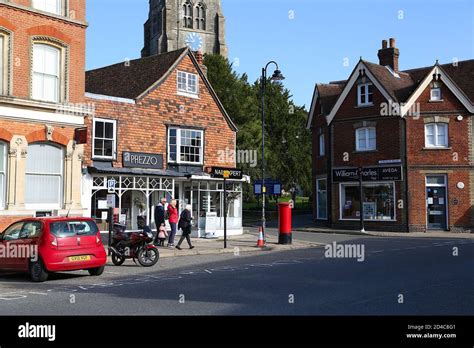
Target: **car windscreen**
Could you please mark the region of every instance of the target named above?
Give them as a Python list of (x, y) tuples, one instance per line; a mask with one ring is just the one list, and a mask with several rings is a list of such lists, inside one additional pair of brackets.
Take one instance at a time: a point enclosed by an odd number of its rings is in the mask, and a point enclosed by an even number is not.
[(55, 236), (61, 238), (65, 237), (84, 236), (92, 236), (98, 234), (98, 228), (96, 224), (92, 221), (59, 221), (57, 222), (52, 222), (50, 225), (50, 232)]

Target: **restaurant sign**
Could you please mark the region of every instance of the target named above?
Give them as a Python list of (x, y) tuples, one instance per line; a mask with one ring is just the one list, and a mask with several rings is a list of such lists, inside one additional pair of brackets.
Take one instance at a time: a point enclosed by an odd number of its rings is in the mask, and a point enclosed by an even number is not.
[(123, 165), (124, 167), (152, 169), (163, 169), (163, 155), (159, 154), (154, 154), (131, 152), (123, 152)]
[[(385, 166), (383, 167), (364, 167), (362, 171), (362, 179), (364, 182), (377, 181), (403, 181), (403, 175), (402, 166)], [(344, 169), (334, 169), (332, 177), (334, 183), (341, 182), (348, 182), (359, 181), (358, 168), (348, 168)]]

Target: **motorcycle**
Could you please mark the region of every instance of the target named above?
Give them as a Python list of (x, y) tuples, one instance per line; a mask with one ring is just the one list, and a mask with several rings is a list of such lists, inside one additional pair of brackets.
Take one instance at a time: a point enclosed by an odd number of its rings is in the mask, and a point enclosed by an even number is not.
[(149, 244), (153, 241), (153, 234), (150, 232), (146, 232), (142, 231), (129, 233), (125, 232), (126, 226), (119, 224), (114, 224), (113, 230), (112, 241), (110, 248), (113, 264), (119, 266), (123, 264), (126, 259), (132, 259), (136, 264), (136, 260), (138, 260), (139, 264), (144, 267), (150, 267), (155, 265), (159, 259), (159, 251), (153, 244)]

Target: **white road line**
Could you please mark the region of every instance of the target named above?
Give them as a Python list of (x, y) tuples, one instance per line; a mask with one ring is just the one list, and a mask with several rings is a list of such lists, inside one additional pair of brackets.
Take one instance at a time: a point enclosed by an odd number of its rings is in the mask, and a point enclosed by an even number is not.
[(212, 274), (212, 272), (206, 269), (204, 271), (207, 273)]
[(48, 294), (47, 293), (33, 292), (29, 292), (30, 294), (34, 294), (39, 295), (48, 296)]
[(379, 250), (377, 251), (373, 251), (370, 253), (380, 253), (385, 251), (383, 250)]

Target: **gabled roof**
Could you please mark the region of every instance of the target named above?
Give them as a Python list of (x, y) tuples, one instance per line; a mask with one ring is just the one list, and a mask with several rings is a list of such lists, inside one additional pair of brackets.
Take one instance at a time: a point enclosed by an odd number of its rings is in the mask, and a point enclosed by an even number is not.
[[(367, 68), (377, 83), (388, 95), (392, 101), (400, 103), (406, 103), (411, 100), (417, 90), (431, 80), (430, 74), (437, 66), (442, 74), (445, 81), (450, 89), (454, 90), (455, 94), (462, 97), (466, 102), (468, 110), (474, 109), (474, 58), (473, 60), (459, 61), (456, 66), (454, 63), (441, 65), (437, 64), (432, 66), (402, 71), (395, 75), (389, 68), (363, 60), (361, 60), (351, 75), (352, 79), (354, 76), (354, 71), (358, 70), (362, 66)], [(350, 87), (350, 80), (333, 82), (329, 84), (317, 84), (316, 88), (318, 92), (313, 98), (314, 104), (318, 97), (323, 108), (323, 115), (328, 116), (335, 113), (334, 107), (338, 102), (345, 89)], [(308, 120), (307, 127), (311, 127), (314, 109), (312, 105)], [(328, 122), (332, 121), (331, 117)]]
[(189, 56), (200, 76), (232, 130), (237, 131), (237, 127), (233, 122), (222, 104), (192, 52), (187, 48), (183, 48), (178, 50), (124, 62), (101, 68), (92, 70), (86, 72), (86, 93), (134, 100), (141, 99), (163, 82), (182, 60), (185, 56)]
[(86, 72), (86, 92), (103, 95), (132, 99), (136, 99), (152, 85), (163, 77), (184, 53), (186, 48), (158, 55), (132, 60), (128, 62), (123, 62)]

